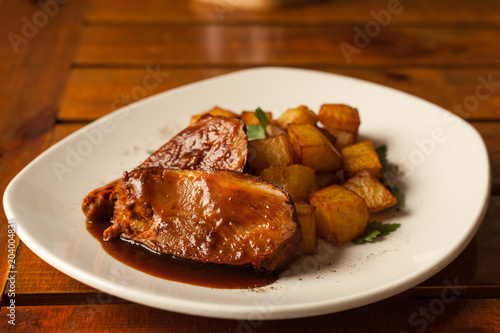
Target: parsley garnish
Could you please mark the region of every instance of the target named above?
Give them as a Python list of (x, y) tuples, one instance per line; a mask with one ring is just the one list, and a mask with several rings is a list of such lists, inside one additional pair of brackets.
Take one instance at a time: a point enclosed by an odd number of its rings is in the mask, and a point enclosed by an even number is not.
[(374, 242), (376, 238), (385, 236), (394, 231), (401, 226), (399, 223), (385, 224), (380, 223), (382, 222), (372, 222), (368, 224), (364, 235), (353, 240), (353, 244), (362, 244), (370, 242)]
[(402, 205), (402, 196), (400, 191), (399, 188), (395, 187), (391, 187), (386, 185), (386, 187), (396, 198), (398, 202), (398, 205)]
[(383, 145), (377, 148), (376, 147), (376, 152), (379, 158), (382, 167), (386, 167), (387, 163), (387, 149), (386, 145)]
[(267, 116), (263, 110), (259, 107), (258, 107), (254, 113), (257, 118), (259, 121), (259, 125), (248, 125), (247, 128), (247, 135), (249, 140), (258, 139), (262, 139), (266, 137), (265, 129), (266, 127), (269, 123)]
[(264, 129), (260, 126), (252, 125), (248, 125), (247, 128), (247, 135), (249, 140), (260, 139), (266, 138)]
[[(375, 149), (383, 168), (387, 168), (388, 163), (387, 156), (387, 145), (383, 145)], [(384, 183), (384, 186), (395, 196), (398, 201), (398, 205), (401, 206), (402, 202), (402, 195), (399, 189), (400, 188), (394, 187), (388, 186), (388, 185)]]

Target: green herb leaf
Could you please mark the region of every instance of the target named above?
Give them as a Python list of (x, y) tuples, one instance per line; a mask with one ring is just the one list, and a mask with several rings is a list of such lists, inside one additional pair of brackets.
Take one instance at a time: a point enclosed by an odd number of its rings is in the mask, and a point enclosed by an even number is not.
[(266, 137), (264, 128), (261, 126), (252, 125), (248, 125), (247, 128), (247, 135), (249, 140), (260, 139), (262, 139)]
[(374, 242), (377, 238), (385, 236), (394, 231), (401, 226), (399, 223), (385, 224), (380, 223), (382, 222), (378, 222), (374, 222), (368, 223), (367, 228), (365, 234), (353, 240), (353, 244), (362, 244), (370, 242)]
[(398, 205), (401, 205), (402, 203), (402, 196), (400, 191), (399, 188), (396, 187), (392, 187), (386, 186), (389, 191), (395, 196), (398, 202)]
[(266, 114), (259, 106), (254, 113), (257, 118), (259, 121), (259, 125), (248, 125), (247, 128), (247, 135), (249, 140), (260, 139), (262, 139), (266, 137), (265, 129), (268, 124), (269, 124), (269, 120)]
[[(383, 168), (386, 168), (388, 163), (387, 158), (387, 145), (383, 145), (375, 149)], [(399, 189), (400, 188), (388, 186), (385, 182), (384, 185), (396, 198), (398, 202), (398, 206), (402, 206), (402, 195)]]
[(362, 237), (357, 238), (354, 240), (352, 241), (356, 244), (362, 244), (368, 242), (373, 242), (376, 237), (380, 234), (380, 231), (376, 230), (375, 230), (371, 232), (371, 233), (363, 235)]
[(266, 114), (259, 106), (254, 113), (257, 118), (259, 121), (261, 126), (265, 129), (269, 123), (269, 119), (268, 119)]
[(376, 147), (376, 152), (383, 167), (385, 167), (387, 164), (387, 146), (385, 145), (383, 145), (377, 148)]

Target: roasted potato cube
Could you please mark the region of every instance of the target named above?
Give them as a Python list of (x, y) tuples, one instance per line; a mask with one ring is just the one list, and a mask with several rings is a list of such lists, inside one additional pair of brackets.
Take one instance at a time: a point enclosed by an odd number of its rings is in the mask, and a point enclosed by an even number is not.
[(318, 127), (318, 128), (325, 137), (335, 146), (336, 139), (326, 128)]
[(314, 208), (312, 205), (305, 203), (295, 203), (296, 210), (299, 222), (300, 222), (302, 234), (304, 242), (304, 254), (312, 254), (316, 253), (317, 243), (317, 229)]
[(341, 131), (345, 131), (353, 133), (356, 138), (358, 130), (360, 124), (360, 120), (359, 115), (357, 109), (351, 107), (346, 105), (340, 104), (325, 104), (320, 107), (319, 113), (319, 120), (323, 126), (329, 130), (336, 137), (336, 132)]
[(321, 237), (326, 239), (333, 244), (337, 246), (360, 236), (365, 232), (369, 215), (367, 205), (364, 199), (355, 193), (340, 185), (332, 185), (312, 193), (309, 199), (309, 203), (315, 207), (315, 212), (317, 228), (317, 234)]
[[(253, 111), (243, 111), (239, 117), (239, 119), (243, 121), (247, 126), (250, 125), (255, 125), (257, 126), (261, 124)], [(272, 113), (270, 112), (265, 112), (269, 121), (271, 122), (272, 120)]]
[(318, 116), (314, 112), (303, 105), (296, 108), (286, 110), (276, 121), (277, 124), (283, 128), (286, 129), (289, 124), (295, 123), (299, 123), (301, 124), (306, 123), (316, 125), (318, 120)]
[(346, 178), (350, 178), (364, 169), (377, 178), (382, 179), (382, 165), (371, 141), (363, 141), (346, 147), (341, 150), (343, 162), (343, 169)]
[(212, 109), (205, 112), (197, 115), (193, 115), (191, 118), (191, 123), (193, 123), (200, 119), (203, 115), (209, 114), (215, 116), (221, 116), (229, 118), (238, 118), (237, 114), (231, 111), (223, 109), (217, 106), (216, 106), (212, 108)]
[(279, 135), (278, 136), (261, 139), (252, 140), (248, 142), (248, 149), (247, 166), (252, 169), (263, 169), (268, 168), (271, 166), (280, 166), (289, 165), (294, 163), (294, 158), (293, 149), (287, 134)]
[(284, 129), (272, 123), (269, 123), (266, 127), (265, 131), (267, 136), (269, 137), (273, 137), (284, 134), (287, 135), (287, 131)]
[(290, 124), (288, 127), (288, 132), (295, 154), (296, 160), (300, 163), (308, 166), (319, 172), (334, 171), (342, 168), (342, 160), (340, 155), (333, 145), (321, 132), (317, 127), (311, 124)]
[(373, 176), (366, 170), (363, 170), (346, 181), (343, 186), (356, 193), (363, 198), (364, 198), (367, 204), (369, 212), (378, 212), (398, 204), (398, 200), (378, 179)]
[(345, 131), (336, 131), (335, 139), (335, 147), (336, 147), (338, 151), (340, 151), (344, 148), (355, 143), (356, 137), (353, 133)]
[(333, 184), (337, 184), (341, 183), (339, 178), (335, 172), (325, 172), (323, 173), (317, 173), (316, 176), (316, 181), (319, 189)]
[(318, 188), (316, 180), (316, 175), (313, 169), (307, 166), (299, 164), (293, 164), (293, 165), (265, 168), (260, 175), (261, 178), (271, 181), (283, 187), (291, 196), (294, 202), (307, 201), (310, 193), (315, 192)]

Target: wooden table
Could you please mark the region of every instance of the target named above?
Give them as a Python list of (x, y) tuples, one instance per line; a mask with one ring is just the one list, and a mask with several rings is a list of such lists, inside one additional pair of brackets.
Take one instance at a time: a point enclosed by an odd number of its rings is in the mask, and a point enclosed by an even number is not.
[[(487, 145), (492, 167), (492, 190), (489, 208), (479, 231), (467, 248), (454, 262), (430, 279), (406, 292), (383, 301), (344, 312), (310, 318), (256, 323), (253, 332), (400, 331), (417, 332), (500, 332), (500, 4), (496, 1), (416, 1), (336, 0), (291, 7), (271, 12), (246, 12), (238, 10), (229, 1), (207, 6), (184, 0), (157, 1), (151, 0), (12, 1), (0, 0), (0, 187), (3, 191), (8, 183), (25, 165), (55, 142), (99, 117), (138, 99), (188, 83), (249, 67), (271, 65), (309, 68), (361, 78), (409, 92), (456, 113), (472, 124), (482, 135)], [(16, 327), (8, 323), (8, 288), (4, 289), (0, 319), (0, 331), (98, 331), (233, 332), (244, 331), (238, 321), (203, 318), (163, 311), (131, 303), (102, 293), (64, 275), (41, 260), (18, 240), (15, 277)], [(1, 208), (0, 258), (2, 286), (9, 275), (7, 264), (7, 220)], [(460, 295), (441, 311), (432, 307), (446, 286), (446, 280), (459, 284)], [(158, 66), (169, 75), (148, 89), (139, 89), (149, 66)]]

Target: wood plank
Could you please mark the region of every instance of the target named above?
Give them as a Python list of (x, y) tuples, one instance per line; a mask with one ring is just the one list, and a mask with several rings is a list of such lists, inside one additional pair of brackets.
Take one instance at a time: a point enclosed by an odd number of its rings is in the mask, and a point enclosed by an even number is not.
[(325, 66), (329, 65), (382, 66), (394, 67), (402, 65), (444, 67), (498, 66), (500, 62), (500, 49), (493, 46), (500, 44), (500, 35), (497, 27), (470, 27), (461, 25), (452, 27), (407, 27), (387, 26), (378, 33), (361, 40), (350, 26), (323, 26), (223, 26), (219, 25), (201, 26), (161, 26), (157, 25), (139, 26), (134, 25), (116, 26), (100, 26), (90, 26), (86, 29), (75, 62), (76, 66), (145, 66), (152, 63), (173, 66), (246, 66), (269, 65), (294, 66)]
[[(235, 68), (187, 68), (181, 69), (162, 66), (146, 66), (142, 68), (77, 68), (73, 70), (68, 84), (65, 97), (59, 113), (59, 119), (65, 121), (83, 120), (87, 121), (94, 120), (126, 104), (163, 91), (197, 81), (235, 71)], [(362, 69), (321, 67), (315, 69), (327, 72), (350, 76), (377, 83), (404, 91), (427, 100), (462, 116), (468, 120), (500, 120), (500, 113), (496, 111), (500, 108), (500, 69), (439, 69), (396, 67), (390, 68)], [(477, 86), (484, 86), (484, 81), (495, 83), (491, 86), (481, 88), (480, 93), (487, 93), (486, 98), (477, 99), (478, 105), (463, 105), (476, 95)], [(159, 80), (149, 82), (150, 70), (160, 72)], [(144, 83), (145, 78), (149, 84), (145, 88)]]
[[(158, 67), (164, 78), (152, 89), (145, 89), (143, 83), (144, 78), (150, 75), (147, 69), (100, 69), (78, 68), (73, 71), (59, 115), (61, 121), (94, 120), (130, 102), (140, 100), (143, 96), (147, 96), (192, 82), (230, 72), (234, 70), (229, 68), (199, 69), (179, 69)], [(333, 69), (326, 67), (320, 69), (325, 71), (359, 78), (378, 83), (404, 91), (430, 101), (444, 108), (462, 115), (467, 120), (500, 120), (500, 115), (497, 111), (500, 107), (500, 96), (497, 92), (498, 88), (494, 85), (492, 93), (478, 101), (477, 108), (469, 108), (469, 112), (464, 106), (471, 97), (475, 99), (477, 86), (482, 86), (481, 82), (490, 80), (496, 82), (500, 82), (500, 70), (457, 69), (453, 70), (431, 69), (416, 69), (400, 67), (389, 69)], [(495, 189), (500, 189), (500, 150), (498, 132), (498, 122), (488, 123), (473, 123), (483, 136), (488, 148), (492, 165), (493, 185)], [(488, 91), (482, 88), (481, 93)]]
[(496, 122), (476, 123), (473, 122), (472, 124), (478, 131), (481, 135), (485, 143), (487, 148), (490, 161), (491, 172), (492, 182), (492, 192), (495, 196), (500, 194), (500, 136), (499, 131), (500, 127), (500, 123)]
[[(0, 1), (0, 10), (2, 17), (0, 28), (0, 35), (4, 36), (0, 41), (0, 111), (0, 154), (2, 161), (0, 165), (0, 193), (4, 192), (8, 182), (29, 162), (46, 148), (51, 129), (54, 123), (69, 69), (75, 50), (81, 26), (80, 21), (84, 14), (85, 1), (73, 2), (61, 7), (54, 7), (48, 12), (32, 1)], [(0, 237), (0, 283), (4, 287), (8, 271), (7, 262), (7, 237)], [(0, 225), (3, 235), (7, 235), (7, 219), (4, 214), (3, 203), (0, 201)], [(31, 24), (32, 28), (27, 27)]]
[[(411, 302), (395, 298), (347, 311), (321, 316), (298, 319), (262, 321), (268, 313), (256, 311), (252, 320), (229, 320), (197, 317), (169, 312), (132, 304), (116, 305), (96, 304), (83, 304), (72, 306), (32, 306), (16, 308), (16, 327), (12, 326), (5, 319), (0, 322), (1, 332), (22, 331), (55, 331), (142, 332), (160, 331), (165, 332), (291, 332), (392, 332), (397, 331), (456, 332), (496, 332), (500, 330), (500, 318), (498, 314), (500, 299), (467, 299), (455, 298), (451, 291), (445, 291), (446, 303), (442, 299), (428, 300), (415, 300)], [(7, 309), (3, 306), (0, 315), (6, 319)]]
[[(363, 24), (375, 19), (373, 12), (378, 13), (388, 10), (388, 0), (359, 0), (354, 7), (352, 1), (346, 0), (327, 1), (322, 3), (312, 3), (305, 5), (293, 6), (280, 10), (261, 12), (238, 10), (234, 5), (239, 1), (219, 1), (219, 5), (214, 1), (208, 5), (197, 4), (192, 1), (180, 0), (161, 1), (149, 0), (138, 1), (130, 0), (100, 1), (94, 0), (87, 17), (90, 24), (128, 23), (141, 24), (151, 23), (184, 24), (196, 22), (203, 23), (245, 23), (254, 22), (274, 24), (300, 24), (343, 24), (355, 22)], [(401, 5), (388, 16), (391, 25), (404, 24), (454, 24), (458, 23), (479, 24), (498, 24), (500, 17), (500, 13), (497, 2), (493, 0), (472, 2), (448, 0), (442, 1), (423, 0), (414, 2), (401, 1)]]
[(16, 260), (17, 263), (15, 284), (16, 294), (47, 294), (70, 293), (94, 293), (98, 291), (78, 281), (73, 279), (49, 265), (37, 256), (25, 245), (21, 242)]
[(92, 68), (77, 68), (73, 70), (68, 84), (66, 94), (59, 113), (59, 120), (66, 121), (84, 120), (89, 121), (94, 120), (119, 108), (160, 92), (190, 83), (232, 71), (231, 69), (187, 69), (183, 70), (153, 66), (146, 66), (142, 68), (134, 69)]
[[(15, 296), (15, 302), (16, 306), (32, 306), (34, 305), (39, 306), (68, 305), (91, 304), (131, 304), (133, 303), (96, 290), (88, 291), (83, 291), (72, 293), (66, 291), (58, 293), (53, 292), (49, 293), (35, 293), (21, 294), (17, 293)], [(5, 299), (5, 304), (8, 304), (7, 297)]]
[(54, 128), (49, 145), (52, 145), (58, 142), (74, 132), (79, 129), (84, 127), (88, 123), (82, 122), (78, 123), (69, 123), (57, 124)]

